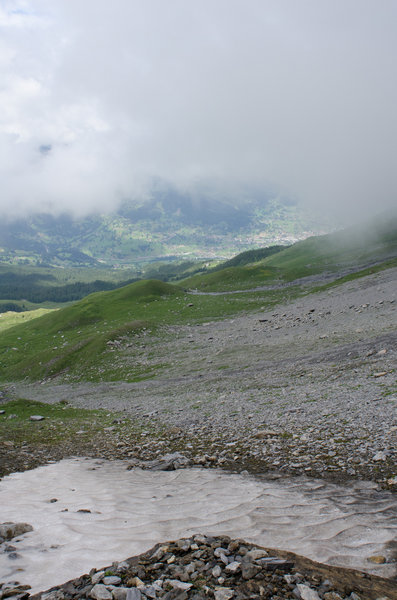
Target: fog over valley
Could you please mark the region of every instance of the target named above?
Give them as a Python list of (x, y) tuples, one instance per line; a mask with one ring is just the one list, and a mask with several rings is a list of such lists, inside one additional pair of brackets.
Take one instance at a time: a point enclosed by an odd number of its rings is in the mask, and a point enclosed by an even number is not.
[(353, 0), (339, 4), (329, 0), (275, 1), (203, 0), (199, 3), (180, 0), (118, 0), (114, 4), (103, 0), (3, 0), (0, 5), (0, 172), (2, 186), (0, 213), (12, 217), (41, 212), (60, 214), (66, 211), (76, 216), (116, 210), (123, 200), (139, 203), (152, 198), (159, 179), (191, 198), (227, 199), (232, 204), (243, 204), (254, 194), (288, 198), (316, 211), (335, 213), (347, 223), (395, 205), (397, 124), (395, 108), (397, 92), (395, 69), (397, 4), (390, 0), (378, 3)]

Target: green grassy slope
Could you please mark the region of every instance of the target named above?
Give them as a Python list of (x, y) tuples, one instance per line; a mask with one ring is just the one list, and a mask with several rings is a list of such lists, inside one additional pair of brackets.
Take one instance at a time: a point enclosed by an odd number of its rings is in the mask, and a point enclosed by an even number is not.
[[(50, 313), (24, 324), (17, 325), (3, 332), (0, 339), (0, 365), (2, 378), (15, 378), (28, 377), (34, 379), (46, 377), (65, 371), (70, 371), (82, 374), (88, 369), (100, 361), (100, 355), (107, 349), (107, 343), (116, 340), (125, 335), (133, 335), (156, 326), (161, 319), (162, 311), (162, 300), (182, 293), (177, 287), (158, 281), (148, 280), (129, 285), (111, 292), (97, 292), (70, 306)], [(156, 305), (156, 309), (147, 310), (148, 305)], [(107, 365), (103, 371), (111, 371), (111, 365)], [(148, 316), (149, 322), (144, 318)]]
[[(141, 344), (147, 344), (151, 334), (161, 338), (164, 328), (170, 325), (205, 321), (251, 310), (258, 310), (262, 305), (272, 306), (285, 296), (285, 292), (276, 292), (264, 300), (261, 294), (238, 294), (231, 296), (188, 296), (181, 287), (154, 280), (137, 282), (113, 291), (95, 293), (72, 305), (2, 331), (0, 337), (0, 380), (7, 381), (22, 379), (40, 380), (60, 375), (73, 380), (107, 381), (120, 380), (133, 381), (150, 377), (167, 365), (148, 367), (144, 360), (140, 360)], [(124, 349), (128, 344), (127, 361), (123, 361)]]
[(226, 263), (217, 267), (216, 271), (196, 275), (183, 281), (184, 287), (206, 291), (225, 291), (233, 289), (247, 289), (279, 281), (284, 281), (288, 282), (300, 278), (324, 272), (337, 272), (346, 269), (363, 267), (370, 263), (381, 262), (391, 258), (397, 255), (397, 217), (379, 220), (372, 228), (353, 228), (337, 233), (309, 238), (270, 255), (258, 261), (253, 255), (252, 263), (241, 266), (230, 266)]

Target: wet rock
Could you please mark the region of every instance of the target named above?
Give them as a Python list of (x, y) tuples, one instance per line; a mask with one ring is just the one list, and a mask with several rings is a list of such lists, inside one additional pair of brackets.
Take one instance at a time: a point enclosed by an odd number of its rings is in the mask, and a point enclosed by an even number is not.
[(176, 470), (182, 468), (189, 466), (191, 462), (188, 458), (179, 452), (169, 454), (165, 455), (156, 460), (146, 463), (145, 467), (153, 470), (166, 471)]
[(386, 559), (384, 556), (380, 555), (373, 555), (375, 556), (371, 556), (367, 559), (371, 562), (375, 564), (382, 564), (386, 563)]
[(8, 522), (0, 524), (0, 538), (7, 539), (5, 540), (10, 540), (23, 534), (28, 532), (33, 531), (33, 527), (29, 524), (25, 523), (17, 523)]

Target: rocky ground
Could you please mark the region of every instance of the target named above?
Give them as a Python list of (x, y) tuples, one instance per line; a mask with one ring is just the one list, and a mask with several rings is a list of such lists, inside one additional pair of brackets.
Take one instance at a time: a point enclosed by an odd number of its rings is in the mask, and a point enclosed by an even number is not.
[[(266, 549), (250, 544), (242, 540), (232, 540), (227, 537), (212, 537), (196, 535), (191, 538), (159, 544), (144, 554), (91, 572), (67, 583), (31, 597), (32, 600), (70, 600), (88, 598), (92, 600), (152, 600), (156, 599), (173, 600), (233, 600), (257, 599), (287, 600), (393, 600), (397, 598), (396, 586), (393, 582), (357, 571), (325, 566), (288, 552)], [(0, 597), (22, 600), (29, 598), (29, 586), (22, 586), (15, 582), (0, 586)]]
[[(148, 365), (165, 365), (155, 378), (137, 383), (120, 383), (82, 384), (48, 382), (10, 385), (7, 394), (50, 402), (66, 401), (76, 406), (119, 411), (146, 424), (148, 434), (139, 439), (131, 437), (126, 429), (106, 433), (101, 455), (148, 460), (175, 450), (181, 451), (193, 462), (241, 470), (304, 474), (342, 480), (354, 477), (370, 479), (392, 489), (397, 485), (397, 384), (396, 380), (397, 336), (397, 269), (390, 269), (316, 294), (308, 286), (300, 298), (271, 310), (203, 324), (170, 328), (157, 336), (122, 341), (120, 346), (108, 350), (114, 353), (114, 359), (128, 364), (138, 360)], [(150, 436), (154, 428), (161, 428), (162, 436)]]

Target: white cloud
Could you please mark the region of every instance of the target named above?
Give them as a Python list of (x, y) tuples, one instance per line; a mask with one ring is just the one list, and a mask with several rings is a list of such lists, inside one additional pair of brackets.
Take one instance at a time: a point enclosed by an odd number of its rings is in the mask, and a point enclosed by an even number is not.
[[(379, 3), (354, 0), (339, 3), (329, 0), (282, 0), (203, 0), (194, 3), (183, 0), (116, 0), (110, 4), (107, 0), (29, 0), (0, 3), (0, 54), (0, 173), (2, 184), (0, 208), (3, 212), (46, 209), (82, 212), (112, 208), (123, 197), (141, 195), (146, 180), (159, 176), (185, 188), (213, 178), (230, 193), (243, 183), (279, 186), (312, 205), (357, 210), (379, 209), (396, 201), (397, 173), (394, 163), (397, 141), (395, 56), (397, 45), (393, 24), (397, 17), (397, 5), (390, 0)], [(40, 146), (52, 147), (46, 153), (40, 152)]]

